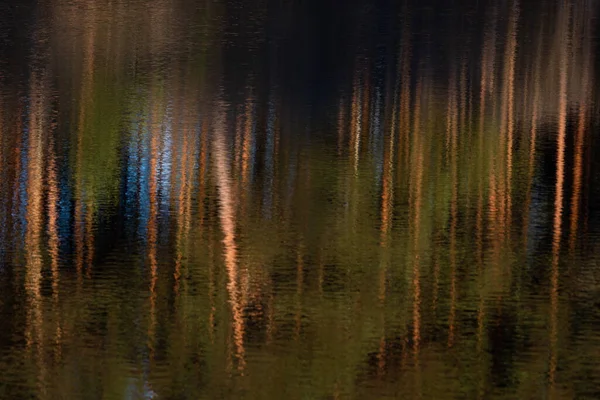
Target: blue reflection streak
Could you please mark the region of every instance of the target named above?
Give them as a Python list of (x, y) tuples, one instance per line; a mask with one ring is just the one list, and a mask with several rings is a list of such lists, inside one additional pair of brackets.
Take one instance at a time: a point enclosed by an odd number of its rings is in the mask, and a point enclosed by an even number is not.
[(150, 131), (145, 123), (141, 130), (142, 134), (138, 143), (138, 162), (137, 166), (138, 170), (137, 175), (138, 180), (139, 206), (139, 217), (138, 234), (140, 238), (147, 238), (147, 225), (150, 215), (150, 205), (149, 182), (150, 173), (149, 169), (150, 155)]

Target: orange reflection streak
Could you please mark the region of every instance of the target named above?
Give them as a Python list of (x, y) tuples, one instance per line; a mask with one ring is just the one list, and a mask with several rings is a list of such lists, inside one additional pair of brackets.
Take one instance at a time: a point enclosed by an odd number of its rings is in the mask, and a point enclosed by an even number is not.
[(241, 167), (242, 152), (241, 152), (243, 140), (243, 129), (242, 131), (243, 118), (241, 113), (238, 113), (236, 117), (235, 135), (234, 152), (234, 168), (232, 172), (235, 175), (239, 174)]
[(362, 119), (361, 94), (360, 81), (357, 74), (354, 86), (352, 102), (351, 117), (351, 127), (350, 150), (350, 154), (352, 154), (354, 171), (356, 175), (358, 170), (359, 156), (361, 137)]
[(237, 254), (237, 248), (235, 236), (235, 205), (231, 185), (230, 171), (226, 157), (226, 150), (224, 141), (225, 129), (225, 112), (222, 105), (219, 105), (220, 111), (215, 120), (215, 127), (213, 143), (213, 150), (215, 158), (215, 171), (221, 207), (219, 211), (221, 226), (224, 236), (223, 240), (225, 264), (228, 276), (227, 290), (229, 295), (233, 319), (234, 338), (236, 349), (236, 357), (239, 363), (238, 368), (243, 371), (245, 365), (244, 356), (244, 325), (242, 311), (239, 298)]
[(25, 288), (28, 300), (27, 319), (27, 325), (25, 334), (27, 347), (35, 346), (37, 353), (37, 360), (39, 371), (38, 382), (37, 382), (41, 397), (45, 397), (45, 371), (43, 357), (42, 302), (41, 290), (42, 270), (41, 238), (43, 213), (43, 187), (42, 183), (43, 169), (43, 144), (42, 133), (44, 126), (45, 93), (42, 81), (45, 77), (40, 77), (38, 72), (33, 71), (32, 75), (31, 92), (31, 105), (29, 132), (27, 176), (27, 201), (26, 216), (27, 226), (25, 239), (26, 265)]
[(242, 168), (241, 172), (242, 178), (242, 186), (245, 188), (248, 181), (249, 177), (251, 150), (253, 140), (252, 135), (253, 115), (253, 107), (252, 98), (250, 95), (246, 102), (245, 123), (245, 128), (243, 132), (242, 159)]
[(176, 221), (177, 222), (176, 245), (176, 255), (174, 277), (174, 291), (176, 295), (178, 295), (181, 272), (181, 266), (183, 254), (182, 253), (182, 245), (184, 233), (184, 222), (185, 194), (187, 183), (187, 170), (186, 166), (189, 152), (189, 146), (186, 133), (184, 131), (183, 138), (182, 153), (180, 169), (181, 171), (181, 182), (179, 186), (178, 197), (178, 201)]
[[(550, 299), (551, 314), (550, 319), (550, 353), (551, 351), (549, 371), (550, 393), (551, 398), (555, 397), (555, 379), (557, 363), (557, 348), (558, 322), (557, 318), (558, 308), (559, 259), (562, 230), (563, 197), (564, 181), (564, 166), (567, 116), (567, 79), (568, 65), (569, 41), (563, 33), (560, 50), (560, 65), (558, 126), (556, 172), (556, 180), (554, 210), (553, 228), (552, 251), (552, 259)], [(570, 7), (564, 4), (565, 8), (562, 23), (564, 30), (562, 33), (568, 30), (570, 15)]]
[(155, 349), (156, 311), (156, 301), (157, 295), (156, 291), (157, 277), (157, 245), (158, 193), (158, 184), (157, 180), (159, 151), (159, 143), (161, 131), (161, 121), (158, 101), (154, 99), (154, 106), (152, 111), (150, 137), (150, 148), (149, 171), (148, 186), (149, 184), (149, 213), (147, 229), (147, 251), (150, 268), (149, 298), (150, 308), (149, 312), (148, 343), (151, 362), (154, 358)]
[(574, 250), (577, 231), (577, 226), (579, 215), (579, 204), (581, 196), (582, 167), (583, 161), (583, 148), (586, 119), (586, 110), (587, 106), (581, 103), (578, 118), (578, 124), (575, 141), (574, 156), (573, 179), (573, 192), (571, 201), (570, 232), (569, 245), (571, 252)]
[[(485, 74), (486, 82), (485, 87), (490, 94), (493, 94), (495, 90), (496, 58), (496, 29), (498, 17), (497, 6), (493, 7), (492, 22), (486, 38), (487, 47), (485, 47), (487, 63), (483, 72)], [(488, 184), (488, 218), (490, 226), (489, 230), (492, 232), (497, 232), (497, 219), (498, 207), (496, 173), (496, 155), (493, 150), (493, 146), (489, 146), (488, 155), (484, 159), (489, 160)], [(486, 96), (484, 96), (480, 118), (480, 128), (482, 133), (484, 132), (485, 114), (486, 105), (485, 102)], [(492, 112), (492, 121), (495, 121), (497, 105), (494, 97), (491, 98), (492, 102), (491, 106)], [(483, 151), (483, 146), (484, 134), (480, 138), (480, 145)]]
[(59, 193), (57, 179), (57, 169), (54, 151), (54, 144), (51, 138), (48, 144), (50, 154), (48, 158), (47, 177), (48, 193), (47, 197), (48, 223), (47, 227), (48, 245), (51, 262), (52, 292), (52, 296), (53, 308), (56, 320), (55, 345), (55, 356), (57, 359), (60, 355), (60, 347), (62, 332), (59, 316), (58, 306), (59, 296), (59, 239), (57, 222), (58, 220), (58, 209)]
[[(389, 234), (392, 224), (393, 200), (394, 197), (393, 178), (394, 154), (396, 105), (394, 100), (392, 107), (392, 117), (389, 138), (384, 150), (382, 194), (381, 197), (381, 216), (380, 245), (382, 249), (382, 260), (380, 264), (379, 279), (379, 300), (381, 308), (382, 333), (378, 353), (378, 375), (382, 376), (385, 370), (386, 356), (385, 317), (386, 279), (389, 261), (389, 254), (387, 250), (389, 238)], [(322, 270), (320, 273), (321, 287), (322, 285)]]
[[(505, 61), (507, 92), (507, 131), (506, 163), (507, 167), (506, 184), (506, 225), (510, 227), (512, 215), (512, 184), (513, 154), (514, 114), (514, 91), (515, 69), (516, 50), (517, 40), (517, 22), (519, 18), (519, 4), (518, 0), (514, 0), (513, 7), (510, 15), (508, 37), (508, 42), (505, 57)], [(510, 235), (510, 229), (506, 232)]]
[[(389, 139), (384, 152), (384, 165), (381, 201), (381, 217), (380, 240), (380, 245), (383, 251), (387, 249), (389, 238), (389, 233), (392, 223), (393, 201), (394, 196), (393, 183), (394, 147), (395, 136), (393, 119)], [(379, 299), (382, 304), (385, 300), (386, 288), (387, 261), (385, 261), (380, 269), (379, 284)]]
[(208, 119), (203, 121), (200, 139), (198, 178), (198, 193), (199, 204), (198, 208), (200, 227), (202, 228), (204, 224), (205, 212), (204, 202), (206, 197), (206, 177), (207, 163), (208, 141), (207, 141), (209, 125)]
[(389, 140), (384, 153), (383, 176), (381, 204), (381, 229), (380, 236), (381, 246), (386, 247), (388, 239), (388, 233), (391, 228), (392, 220), (391, 222), (394, 193), (393, 184), (394, 145), (395, 136), (393, 123), (389, 139)]
[[(478, 141), (479, 157), (482, 163), (486, 160), (484, 153), (485, 121), (486, 101), (489, 92), (493, 90), (495, 48), (496, 31), (495, 33), (496, 19), (496, 10), (494, 7), (494, 14), (487, 30), (484, 35), (484, 39), (482, 55), (482, 69), (481, 71), (479, 117), (479, 136)], [(478, 191), (479, 191), (479, 196), (477, 216), (477, 221), (478, 225), (482, 230), (483, 208), (483, 176), (480, 176)], [(490, 171), (489, 178), (490, 182), (489, 197), (490, 212), (495, 206), (494, 199), (495, 191), (493, 175)], [(489, 156), (490, 164), (492, 166), (492, 158)]]
[(413, 264), (413, 347), (415, 363), (418, 367), (419, 361), (418, 354), (420, 349), (421, 333), (421, 293), (420, 270), (419, 252), (420, 244), (420, 229), (422, 188), (424, 148), (421, 129), (421, 101), (422, 81), (419, 81), (416, 91), (414, 118), (414, 142), (417, 153), (416, 168), (416, 173), (414, 185), (414, 197), (413, 208), (414, 212), (413, 235), (414, 239), (413, 250), (414, 255)]
[(582, 86), (585, 92), (582, 100), (579, 105), (579, 111), (575, 141), (574, 150), (573, 185), (573, 190), (571, 202), (570, 225), (570, 231), (569, 246), (571, 254), (574, 251), (578, 228), (579, 211), (581, 195), (583, 168), (583, 157), (588, 104), (587, 103), (590, 93), (590, 78), (589, 65), (591, 57), (589, 46), (585, 55), (585, 62), (582, 82)]

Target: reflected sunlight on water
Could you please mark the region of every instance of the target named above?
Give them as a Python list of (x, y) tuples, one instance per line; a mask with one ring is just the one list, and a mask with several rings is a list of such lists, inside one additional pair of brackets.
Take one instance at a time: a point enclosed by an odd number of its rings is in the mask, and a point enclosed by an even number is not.
[(301, 398), (600, 398), (600, 302), (600, 214), (598, 125), (596, 1), (468, 2), (454, 8), (440, 1), (392, 3), (353, 0), (343, 9), (313, 2), (137, 0), (91, 1), (51, 0), (21, 7), (5, 6), (0, 22), (0, 304), (0, 398)]

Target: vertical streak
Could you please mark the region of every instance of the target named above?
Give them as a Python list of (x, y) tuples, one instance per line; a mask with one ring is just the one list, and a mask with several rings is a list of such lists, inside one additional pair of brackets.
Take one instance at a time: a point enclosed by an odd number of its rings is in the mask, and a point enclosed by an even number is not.
[[(478, 147), (478, 158), (480, 161), (480, 168), (484, 169), (484, 165), (486, 158), (484, 152), (485, 122), (486, 110), (486, 101), (488, 94), (493, 88), (495, 45), (496, 34), (495, 30), (496, 20), (495, 8), (494, 13), (490, 18), (489, 28), (485, 31), (482, 51), (480, 91), (479, 100), (479, 124)], [(484, 333), (486, 316), (485, 309), (485, 298), (484, 291), (485, 287), (483, 266), (484, 262), (484, 255), (483, 238), (484, 228), (483, 224), (484, 204), (484, 176), (483, 172), (479, 174), (478, 183), (478, 195), (476, 221), (477, 258), (479, 281), (479, 300), (477, 316), (477, 354), (481, 355), (484, 345)], [(484, 377), (485, 371), (484, 367), (480, 362), (479, 371), (479, 384), (478, 397), (483, 399), (485, 381)], [(490, 194), (493, 190), (490, 186)], [(480, 355), (479, 360), (483, 359)]]
[(383, 177), (381, 203), (381, 219), (380, 244), (382, 251), (382, 260), (379, 273), (379, 296), (382, 330), (378, 354), (378, 373), (381, 377), (385, 369), (386, 355), (385, 316), (386, 279), (389, 261), (389, 254), (388, 249), (389, 235), (392, 225), (392, 218), (394, 193), (393, 180), (394, 158), (396, 105), (395, 100), (396, 96), (394, 94), (394, 103), (392, 106), (392, 117), (389, 138), (385, 146), (384, 153)]
[(185, 193), (187, 182), (187, 159), (189, 151), (187, 136), (186, 132), (183, 133), (183, 147), (180, 170), (181, 170), (181, 182), (178, 193), (177, 218), (176, 249), (175, 270), (173, 275), (174, 277), (174, 291), (176, 295), (179, 293), (179, 288), (181, 273), (181, 265), (183, 256), (182, 245), (184, 238), (184, 229)]
[(508, 125), (507, 130), (507, 166), (506, 187), (507, 193), (506, 202), (506, 224), (509, 228), (512, 217), (512, 188), (513, 150), (514, 118), (514, 90), (515, 66), (517, 39), (517, 22), (519, 18), (519, 0), (514, 0), (513, 6), (510, 17), (509, 25), (508, 42), (505, 59), (505, 63), (507, 84), (507, 121)]
[(583, 155), (583, 147), (585, 131), (587, 105), (585, 103), (580, 105), (575, 142), (574, 155), (573, 180), (573, 192), (571, 202), (570, 225), (570, 232), (569, 245), (571, 252), (574, 250), (577, 233), (577, 227), (579, 215), (579, 204), (581, 196), (581, 190)]
[(357, 75), (354, 88), (352, 107), (352, 117), (351, 122), (352, 126), (351, 133), (351, 153), (353, 156), (353, 165), (355, 176), (358, 172), (359, 159), (361, 142), (362, 124), (362, 114), (363, 108), (361, 103), (362, 95), (361, 97), (362, 91), (360, 85), (360, 80)]
[(43, 173), (43, 140), (45, 97), (43, 80), (46, 79), (34, 70), (32, 78), (30, 93), (32, 105), (31, 106), (29, 132), (27, 176), (27, 202), (26, 215), (27, 227), (25, 239), (26, 259), (26, 267), (25, 288), (28, 300), (26, 339), (28, 348), (35, 346), (37, 352), (36, 357), (39, 371), (37, 383), (40, 397), (45, 397), (45, 372), (43, 356), (42, 303), (41, 287), (42, 279), (42, 261), (41, 246), (43, 195), (42, 177)]
[(62, 334), (58, 308), (59, 296), (59, 248), (60, 244), (58, 232), (58, 211), (59, 193), (57, 179), (57, 169), (54, 151), (54, 142), (51, 138), (48, 144), (50, 153), (48, 158), (47, 179), (48, 190), (47, 201), (48, 224), (47, 228), (48, 240), (48, 245), (51, 262), (52, 300), (54, 315), (56, 319), (55, 346), (55, 354), (57, 358), (60, 354), (60, 346)]
[(415, 364), (419, 369), (419, 356), (421, 337), (421, 290), (419, 248), (420, 248), (421, 212), (423, 169), (424, 147), (421, 129), (421, 101), (422, 83), (420, 80), (416, 92), (414, 118), (414, 141), (417, 154), (416, 171), (416, 175), (413, 189), (415, 193), (413, 207), (414, 212), (413, 235), (414, 239), (413, 250), (413, 320), (413, 349), (415, 360)]
[(150, 305), (150, 311), (148, 333), (148, 345), (150, 352), (150, 360), (153, 361), (155, 350), (156, 312), (156, 300), (157, 298), (156, 287), (158, 276), (157, 250), (158, 228), (158, 168), (160, 133), (161, 119), (159, 116), (159, 101), (154, 99), (154, 103), (151, 120), (150, 143), (149, 176), (148, 180), (149, 192), (149, 213), (147, 231), (148, 260), (150, 265), (149, 299)]
[(252, 135), (253, 117), (252, 112), (253, 110), (252, 99), (250, 96), (246, 101), (245, 124), (245, 128), (243, 133), (242, 156), (242, 186), (245, 188), (249, 178), (251, 150), (253, 140)]
[(569, 49), (569, 40), (565, 34), (568, 30), (570, 17), (570, 5), (564, 4), (565, 9), (562, 24), (564, 31), (558, 31), (561, 35), (559, 81), (559, 103), (556, 172), (556, 182), (554, 208), (551, 277), (551, 291), (550, 305), (551, 309), (550, 324), (550, 366), (549, 370), (550, 392), (550, 398), (556, 397), (555, 386), (557, 361), (558, 311), (559, 258), (562, 227), (565, 149), (567, 114), (567, 81)]
[(238, 286), (237, 248), (235, 234), (235, 214), (234, 199), (231, 186), (232, 185), (229, 168), (226, 156), (226, 151), (224, 139), (225, 131), (225, 113), (224, 106), (219, 103), (216, 117), (213, 142), (213, 150), (215, 158), (215, 172), (221, 206), (219, 212), (221, 226), (224, 236), (223, 240), (225, 264), (228, 277), (227, 290), (229, 295), (233, 318), (234, 340), (236, 348), (236, 357), (238, 361), (238, 369), (243, 370), (245, 365), (244, 356), (244, 326)]
[[(583, 98), (580, 102), (574, 150), (573, 185), (573, 192), (571, 201), (570, 224), (570, 231), (569, 246), (571, 253), (574, 251), (578, 228), (578, 223), (580, 210), (583, 169), (583, 158), (585, 138), (585, 132), (587, 120), (588, 103), (590, 95), (591, 79), (590, 68), (591, 54), (589, 44), (584, 48), (584, 68), (582, 82), (582, 87), (584, 91)], [(585, 32), (589, 35), (589, 31)]]

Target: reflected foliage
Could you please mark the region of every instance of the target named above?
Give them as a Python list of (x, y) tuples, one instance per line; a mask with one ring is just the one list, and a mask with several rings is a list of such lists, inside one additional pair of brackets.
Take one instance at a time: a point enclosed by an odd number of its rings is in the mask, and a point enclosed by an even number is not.
[[(398, 6), (370, 3), (338, 11), (324, 5), (311, 32), (297, 19), (314, 11), (310, 2), (199, 2), (162, 0), (75, 2), (56, 0), (34, 6), (24, 76), (0, 65), (0, 311), (6, 325), (0, 334), (0, 398), (404, 398), (592, 398), (600, 396), (598, 349), (598, 264), (600, 223), (597, 205), (598, 146), (595, 2), (546, 2), (540, 5), (488, 1), (446, 10), (410, 1)], [(310, 47), (297, 45), (306, 36)]]

